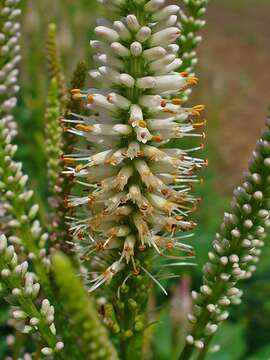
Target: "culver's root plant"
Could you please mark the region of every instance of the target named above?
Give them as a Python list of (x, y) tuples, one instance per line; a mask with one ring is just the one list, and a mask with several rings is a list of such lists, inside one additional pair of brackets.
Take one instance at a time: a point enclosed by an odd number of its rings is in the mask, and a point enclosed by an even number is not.
[[(0, 0), (0, 197), (0, 293), (9, 305), (6, 359), (76, 359), (81, 360), (152, 359), (146, 349), (151, 331), (157, 324), (149, 320), (149, 303), (153, 302), (153, 287), (159, 289), (165, 298), (169, 291), (164, 281), (180, 276), (178, 271), (196, 265), (195, 253), (190, 241), (195, 224), (193, 216), (200, 200), (193, 191), (193, 186), (201, 182), (198, 171), (208, 163), (200, 154), (205, 139), (203, 105), (187, 103), (192, 88), (199, 82), (193, 71), (197, 61), (196, 49), (202, 38), (196, 33), (205, 25), (206, 0), (183, 0), (171, 5), (162, 0), (122, 0), (100, 1), (111, 19), (98, 19), (94, 38), (90, 42), (96, 67), (89, 71), (91, 87), (86, 87), (86, 64), (79, 62), (72, 78), (70, 89), (63, 73), (61, 57), (57, 43), (57, 30), (55, 24), (49, 24), (47, 47), (48, 69), (48, 93), (44, 118), (44, 142), (46, 149), (48, 182), (47, 199), (40, 202), (28, 185), (28, 178), (16, 156), (17, 146), (12, 143), (19, 129), (12, 113), (17, 97), (20, 54), (19, 0)], [(229, 315), (228, 306), (240, 304), (243, 293), (238, 287), (238, 281), (252, 277), (259, 259), (269, 221), (270, 120), (257, 144), (243, 184), (235, 190), (230, 212), (225, 213), (224, 220), (209, 252), (209, 262), (204, 266), (202, 284), (199, 291), (192, 291), (193, 311), (188, 316), (191, 326), (183, 349), (179, 347), (177, 356), (181, 360), (204, 359), (213, 348), (210, 343), (219, 326)], [(39, 211), (45, 207), (46, 217)]]

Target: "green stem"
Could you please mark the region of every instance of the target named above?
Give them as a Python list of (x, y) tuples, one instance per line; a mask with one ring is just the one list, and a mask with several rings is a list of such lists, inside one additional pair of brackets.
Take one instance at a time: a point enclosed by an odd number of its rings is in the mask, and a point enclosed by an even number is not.
[[(126, 291), (121, 294), (121, 302), (125, 308), (121, 309), (121, 306), (115, 306), (115, 315), (121, 329), (120, 338), (120, 351), (121, 359), (126, 360), (134, 360), (142, 358), (141, 348), (143, 328), (145, 325), (145, 315), (147, 307), (148, 281), (146, 274), (140, 274), (140, 276), (132, 276), (127, 283)], [(145, 62), (141, 56), (131, 56), (127, 65), (127, 71), (135, 80), (145, 75), (144, 74)], [(127, 10), (127, 13), (135, 14), (141, 26), (145, 25), (147, 21), (145, 14), (142, 7), (132, 2)], [(122, 95), (127, 97), (131, 102), (133, 104), (137, 104), (142, 92), (140, 89), (134, 86)], [(148, 256), (146, 256), (137, 250), (136, 259), (138, 259), (144, 266), (149, 268)], [(131, 268), (127, 268), (127, 272), (121, 276), (115, 285), (116, 290), (120, 287), (126, 277), (133, 270), (132, 266)], [(134, 308), (130, 307), (130, 302), (134, 301)], [(115, 299), (112, 303), (119, 303), (119, 299)], [(136, 175), (134, 175), (133, 181), (137, 183)], [(136, 231), (131, 220), (130, 225)]]
[(184, 349), (179, 358), (179, 360), (186, 360), (190, 359), (191, 355), (193, 354), (194, 348), (192, 345), (187, 344)]

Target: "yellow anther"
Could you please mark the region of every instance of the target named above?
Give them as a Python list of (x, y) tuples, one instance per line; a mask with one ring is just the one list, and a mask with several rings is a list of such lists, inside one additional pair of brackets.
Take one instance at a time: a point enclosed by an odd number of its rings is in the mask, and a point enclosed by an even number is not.
[(187, 78), (187, 84), (190, 86), (197, 85), (198, 83), (198, 78), (196, 77), (191, 77)]
[(173, 114), (173, 115), (177, 113), (176, 112), (172, 110), (166, 108), (165, 107), (162, 111), (166, 113)]
[(75, 93), (73, 94), (72, 95), (72, 99), (75, 100), (80, 99), (84, 96), (80, 93)]
[(146, 128), (147, 126), (146, 122), (142, 119), (139, 121), (139, 126), (143, 128)]
[(206, 121), (202, 121), (204, 122), (196, 123), (192, 125), (194, 129), (202, 128), (203, 127), (206, 125)]
[(71, 94), (80, 93), (80, 89), (76, 88), (74, 88), (70, 90), (70, 92)]
[(181, 105), (182, 104), (182, 100), (179, 98), (173, 98), (172, 100), (172, 104), (177, 105)]
[(65, 164), (73, 164), (74, 162), (74, 158), (66, 157), (64, 157), (63, 160)]
[(192, 108), (195, 109), (195, 110), (200, 112), (204, 110), (205, 109), (205, 105), (201, 104), (199, 105), (197, 105)]

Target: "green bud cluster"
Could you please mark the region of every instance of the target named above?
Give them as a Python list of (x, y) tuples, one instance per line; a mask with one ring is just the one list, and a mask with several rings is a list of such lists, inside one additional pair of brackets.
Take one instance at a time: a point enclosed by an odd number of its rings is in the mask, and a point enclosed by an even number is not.
[(229, 317), (228, 305), (236, 305), (241, 303), (242, 291), (237, 287), (240, 280), (250, 278), (256, 269), (256, 265), (259, 261), (266, 236), (266, 230), (270, 225), (269, 217), (270, 205), (269, 199), (270, 171), (270, 118), (267, 119), (266, 126), (258, 142), (249, 165), (249, 170), (245, 175), (244, 183), (235, 189), (230, 212), (225, 213), (223, 222), (213, 243), (213, 247), (209, 255), (209, 260), (203, 270), (203, 284), (198, 292), (192, 292), (194, 302), (193, 313), (189, 315), (189, 320), (193, 325), (193, 329), (186, 339), (187, 343), (179, 360), (188, 360), (196, 347), (201, 352), (200, 359), (204, 359), (207, 353), (210, 342), (220, 323)]
[(60, 55), (59, 53), (56, 39), (57, 29), (55, 24), (51, 23), (48, 27), (47, 46), (47, 51), (48, 67), (50, 78), (51, 79), (55, 78), (57, 82), (58, 88), (58, 96), (61, 104), (61, 108), (62, 112), (64, 111), (66, 106), (67, 100), (67, 92), (65, 80), (62, 70), (62, 65)]
[[(198, 61), (196, 49), (202, 41), (202, 36), (196, 34), (205, 26), (206, 21), (202, 19), (206, 12), (206, 8), (209, 0), (184, 0), (186, 7), (186, 11), (180, 10), (180, 20), (179, 25), (181, 32), (181, 36), (179, 40), (180, 49), (179, 50), (180, 56), (183, 61), (182, 65), (180, 66), (179, 71), (185, 71), (192, 74), (196, 65)], [(184, 97), (182, 96), (183, 100), (187, 100), (190, 93), (191, 89), (185, 91)]]

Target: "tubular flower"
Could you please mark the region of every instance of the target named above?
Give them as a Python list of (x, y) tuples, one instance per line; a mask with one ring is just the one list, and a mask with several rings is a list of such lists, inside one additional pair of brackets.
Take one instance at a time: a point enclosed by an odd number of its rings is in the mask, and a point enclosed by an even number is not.
[(88, 210), (80, 209), (71, 222), (71, 230), (76, 238), (82, 240), (88, 245), (85, 254), (116, 249), (120, 257), (113, 260), (100, 276), (93, 280), (91, 291), (104, 283), (110, 282), (112, 277), (129, 265), (136, 274), (140, 271), (140, 265), (136, 260), (139, 253), (153, 247), (160, 255), (169, 247), (169, 242), (174, 246), (180, 246), (174, 238), (177, 233), (193, 229), (195, 225), (189, 217), (196, 207), (198, 200), (190, 194), (191, 184), (198, 181), (195, 174), (197, 169), (205, 165), (205, 161), (191, 156), (192, 152), (202, 148), (200, 146), (185, 150), (175, 146), (170, 140), (194, 137), (202, 140), (205, 134), (197, 130), (204, 126), (204, 122), (196, 121), (204, 107), (201, 105), (188, 108), (182, 106), (180, 98), (173, 96), (198, 83), (197, 77), (176, 72), (183, 61), (177, 57), (178, 46), (176, 42), (180, 35), (179, 27), (169, 21), (171, 16), (179, 12), (179, 7), (174, 5), (162, 7), (163, 1), (135, 1), (134, 3), (113, 0), (107, 3), (120, 7), (125, 17), (112, 23), (102, 19), (95, 29), (98, 39), (90, 42), (96, 53), (95, 57), (99, 68), (90, 71), (90, 76), (106, 85), (104, 89), (72, 90), (73, 97), (84, 101), (85, 105), (91, 112), (92, 116), (82, 116), (74, 114), (73, 118), (64, 120), (69, 127), (67, 131), (86, 139), (90, 146), (65, 156), (66, 168), (65, 172), (75, 178), (76, 182), (84, 186), (84, 193), (67, 197), (65, 205), (69, 208), (85, 206)]

